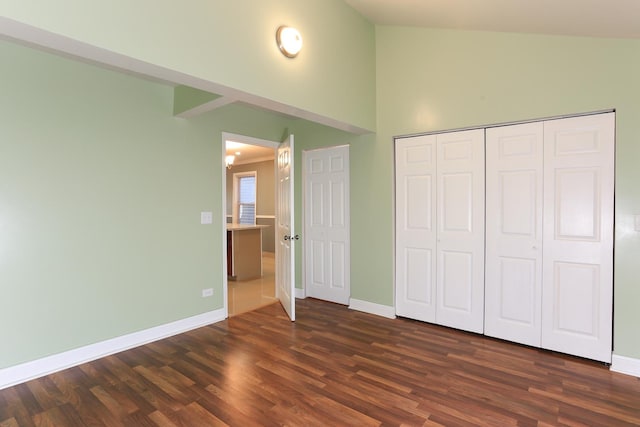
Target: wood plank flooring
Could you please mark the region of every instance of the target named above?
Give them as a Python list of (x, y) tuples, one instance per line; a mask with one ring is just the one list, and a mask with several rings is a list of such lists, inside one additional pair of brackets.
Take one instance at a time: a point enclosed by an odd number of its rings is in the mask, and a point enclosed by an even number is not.
[(0, 391), (0, 427), (31, 426), (332, 426), (633, 426), (640, 426), (640, 379), (611, 372), (602, 364), (513, 344), (406, 319), (391, 320), (346, 309), (342, 306), (310, 299), (297, 301), (297, 322), (290, 323), (278, 303), (227, 319), (219, 323), (121, 353)]

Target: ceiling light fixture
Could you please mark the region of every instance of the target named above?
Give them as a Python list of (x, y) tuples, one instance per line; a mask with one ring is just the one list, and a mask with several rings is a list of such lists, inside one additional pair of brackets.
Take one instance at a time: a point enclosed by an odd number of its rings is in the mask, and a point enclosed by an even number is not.
[(227, 155), (225, 158), (225, 162), (226, 168), (230, 169), (234, 162), (235, 158), (235, 156), (233, 155)]
[(292, 27), (284, 26), (280, 26), (276, 33), (276, 41), (281, 52), (288, 58), (293, 58), (297, 56), (302, 47), (302, 38), (298, 30)]

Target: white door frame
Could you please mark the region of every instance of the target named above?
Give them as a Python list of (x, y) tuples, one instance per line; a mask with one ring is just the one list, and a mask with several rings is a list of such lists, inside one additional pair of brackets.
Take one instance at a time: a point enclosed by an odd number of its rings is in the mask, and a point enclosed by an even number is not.
[[(224, 317), (228, 319), (228, 282), (227, 259), (227, 242), (226, 238), (227, 232), (226, 225), (227, 219), (226, 187), (227, 183), (226, 176), (227, 169), (225, 164), (226, 148), (226, 141), (231, 140), (245, 144), (261, 146), (276, 149), (280, 144), (280, 142), (273, 141), (226, 132), (222, 132), (221, 139), (222, 139), (221, 148), (221, 180), (222, 186), (221, 190), (222, 234), (221, 242), (223, 259), (222, 257), (223, 291), (223, 301)], [(275, 168), (275, 158), (274, 160), (274, 170)]]

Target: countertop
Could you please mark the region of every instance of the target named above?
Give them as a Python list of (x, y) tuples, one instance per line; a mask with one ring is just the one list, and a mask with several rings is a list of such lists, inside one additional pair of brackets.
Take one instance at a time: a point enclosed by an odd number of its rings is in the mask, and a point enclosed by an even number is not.
[(230, 223), (227, 223), (227, 230), (230, 231), (246, 230), (251, 229), (258, 229), (267, 228), (271, 226), (269, 225), (262, 225)]

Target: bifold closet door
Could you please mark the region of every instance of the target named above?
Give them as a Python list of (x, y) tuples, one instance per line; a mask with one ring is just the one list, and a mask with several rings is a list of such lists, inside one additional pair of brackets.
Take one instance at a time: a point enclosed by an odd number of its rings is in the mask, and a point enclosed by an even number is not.
[(484, 138), (484, 129), (446, 133), (437, 135), (437, 173), (436, 202), (437, 206), (436, 263), (436, 323), (443, 325), (473, 332), (482, 333), (484, 324), (484, 249), (485, 213), (484, 198), (485, 182), (484, 169), (485, 161)]
[(546, 121), (544, 127), (544, 225), (542, 347), (611, 363), (612, 345), (613, 253), (614, 169), (615, 114), (609, 113), (596, 115)]
[(541, 342), (542, 257), (543, 180), (543, 122), (531, 123), (486, 129), (486, 256), (485, 279), (485, 334), (515, 342), (539, 347)]
[(436, 193), (436, 135), (424, 136), (396, 139), (395, 145), (396, 169), (396, 311), (398, 315), (428, 322), (435, 322), (436, 275), (435, 271), (436, 231), (436, 213), (435, 209)]

